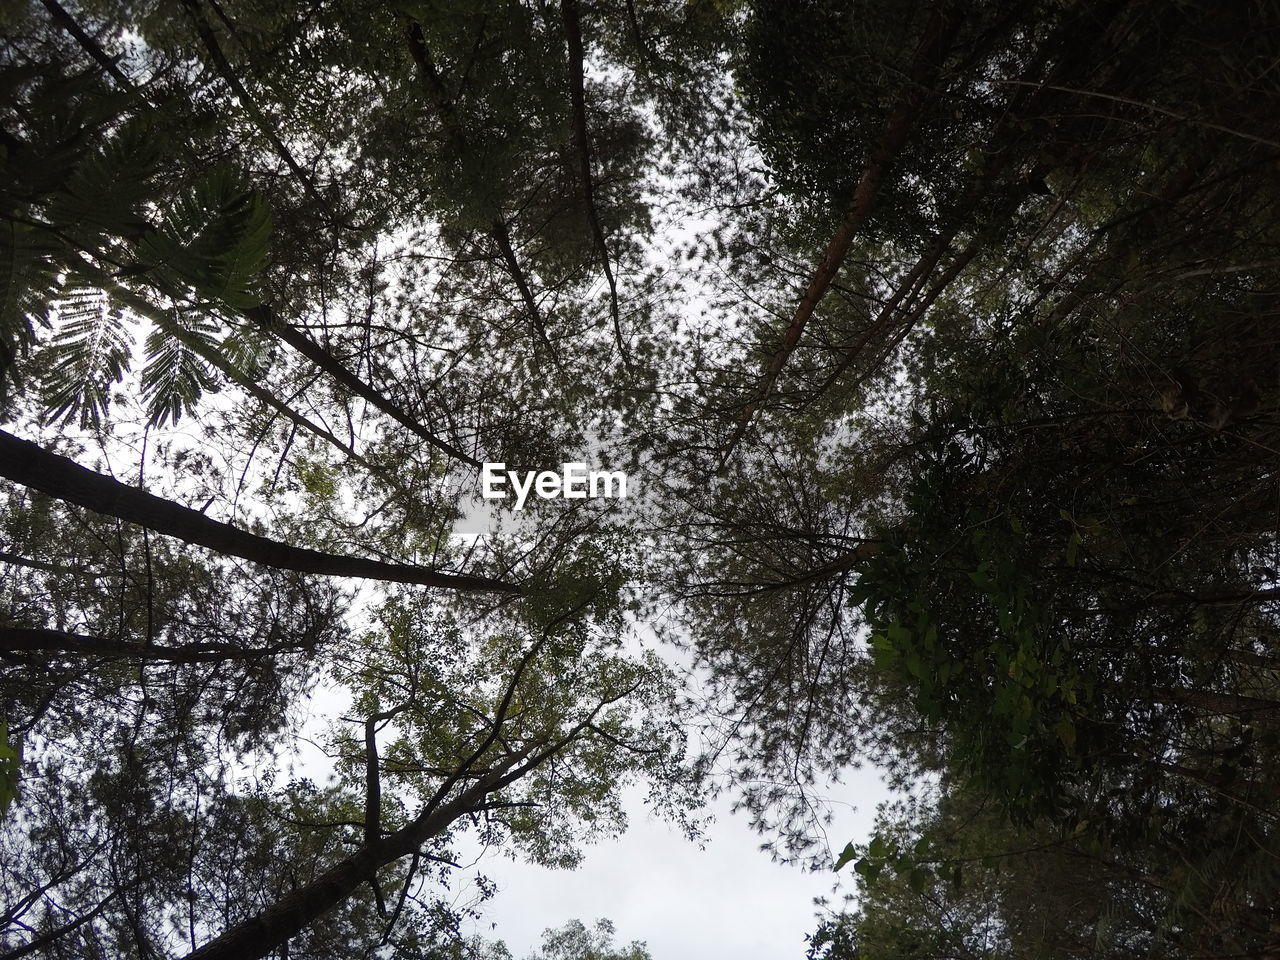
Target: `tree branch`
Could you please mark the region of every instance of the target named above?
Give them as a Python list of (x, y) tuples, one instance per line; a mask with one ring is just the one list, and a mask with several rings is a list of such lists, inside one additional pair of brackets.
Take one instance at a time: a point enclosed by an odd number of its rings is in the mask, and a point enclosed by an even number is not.
[[(468, 138), (458, 124), (451, 99), (428, 48), (419, 22), (409, 19), (407, 23), (407, 45), (418, 72), (423, 88), (439, 117), (446, 137), (462, 155), (466, 155), (471, 150)], [(487, 233), (497, 246), (506, 267), (516, 285), (534, 330), (549, 352), (553, 362), (559, 367), (560, 363), (556, 350), (548, 335), (545, 323), (532, 292), (527, 275), (519, 263), (506, 220), (498, 210)]]
[(119, 68), (114, 59), (107, 55), (98, 43), (83, 30), (75, 19), (55, 0), (41, 0), (43, 5), (53, 18), (124, 90), (130, 93), (136, 93), (137, 89), (133, 83)]
[(61, 456), (0, 430), (0, 476), (94, 511), (116, 517), (181, 540), (267, 566), (316, 574), (362, 578), (471, 591), (489, 591), (513, 594), (522, 592), (519, 586), (485, 577), (443, 573), (427, 568), (334, 554), (293, 546), (263, 537), (209, 518), (203, 514), (89, 470)]
[(214, 642), (174, 646), (132, 643), (53, 629), (13, 627), (0, 627), (0, 655), (40, 651), (74, 653), (110, 659), (142, 658), (149, 661), (177, 663), (199, 663), (257, 659), (287, 651), (309, 649), (301, 644), (264, 647), (243, 647), (233, 643)]
[(391, 710), (374, 714), (365, 720), (366, 766), (366, 794), (365, 813), (363, 826), (366, 845), (372, 848), (377, 846), (381, 839), (380, 817), (381, 797), (380, 774), (376, 740), (376, 725), (388, 721), (409, 708), (407, 703)]
[(367, 401), (433, 447), (453, 458), (473, 467), (480, 467), (480, 462), (446, 441), (439, 438), (391, 400), (349, 371), (331, 353), (301, 330), (277, 318), (271, 307), (262, 305), (245, 310), (246, 315), (265, 330), (275, 335), (315, 364), (327, 374), (353, 393)]
[(624, 363), (629, 369), (631, 363), (620, 321), (617, 287), (610, 260), (608, 248), (595, 202), (590, 141), (587, 127), (584, 82), (584, 53), (578, 0), (561, 0), (560, 6), (567, 42), (569, 62), (569, 83), (574, 137), (578, 156), (580, 187), (590, 227), (610, 293), (610, 309), (617, 344)]
[(199, 0), (180, 0), (188, 11), (197, 32), (216, 70), (249, 114), (254, 123), (276, 152), (298, 179), (304, 191), (329, 217), (334, 224), (341, 223), (328, 203), (319, 193), (308, 173), (301, 166), (273, 128), (268, 119), (236, 75), (208, 21), (200, 7)]

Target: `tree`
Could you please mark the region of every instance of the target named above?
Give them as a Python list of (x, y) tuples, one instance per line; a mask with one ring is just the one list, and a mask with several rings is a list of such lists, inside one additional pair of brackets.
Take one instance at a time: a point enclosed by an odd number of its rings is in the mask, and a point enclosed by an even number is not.
[[(458, 953), (457, 920), (429, 891), (449, 875), (449, 839), (464, 828), (567, 865), (583, 840), (618, 823), (617, 786), (647, 776), (677, 812), (717, 760), (776, 853), (828, 863), (813, 783), (870, 758), (901, 787), (938, 782), (940, 794), (849, 855), (868, 886), (858, 914), (829, 927), (832, 950), (1075, 953), (1105, 925), (1090, 914), (1052, 943), (1013, 929), (1044, 919), (989, 864), (1009, 858), (1031, 890), (1110, 893), (1126, 905), (1115, 952), (1148, 948), (1222, 957), (1270, 950), (1275, 769), (1275, 364), (1274, 12), (1264, 4), (1101, 2), (920, 6), (754, 3), (316, 2), (298, 11), (233, 0), (114, 4), (41, 0), (3, 13), (0, 359), (5, 386), (0, 471), (13, 482), (1, 640), (7, 734), (26, 748), (6, 914), (19, 949), (133, 955), (262, 951)], [(576, 459), (602, 439), (662, 491), (644, 511), (538, 502), (513, 533), (470, 539), (450, 534), (480, 461), (533, 470)], [(324, 741), (338, 781), (321, 787), (278, 773), (246, 785), (228, 774), (290, 753), (289, 712), (316, 682), (315, 653), (351, 702)], [(656, 662), (627, 655), (632, 617), (657, 621), (694, 656), (703, 711), (671, 711), (684, 694)], [(710, 735), (711, 757), (681, 757), (679, 715)], [(1018, 843), (1070, 855), (1053, 887), (1043, 857), (1012, 857)], [(171, 839), (172, 857), (142, 857), (146, 833)], [(579, 925), (562, 942), (614, 950)], [(981, 859), (968, 889), (952, 867)]]
[(623, 948), (613, 946), (614, 925), (606, 919), (599, 919), (590, 930), (580, 920), (571, 920), (560, 928), (544, 930), (541, 951), (529, 956), (529, 960), (652, 960), (649, 953), (642, 942), (634, 942)]
[[(149, 956), (185, 942), (190, 950), (342, 955), (392, 937), (404, 951), (430, 952), (449, 925), (419, 881), (441, 879), (449, 833), (476, 824), (491, 841), (510, 834), (549, 862), (573, 861), (576, 817), (587, 836), (617, 824), (615, 787), (641, 770), (688, 800), (676, 735), (638, 705), (669, 700), (661, 668), (608, 652), (622, 624), (584, 626), (597, 586), (613, 579), (608, 545), (587, 554), (553, 523), (539, 540), (467, 551), (479, 572), (441, 574), (461, 554), (446, 534), (456, 512), (440, 481), (488, 453), (517, 465), (574, 440), (581, 374), (547, 397), (542, 341), (504, 342), (513, 320), (531, 321), (561, 298), (570, 318), (587, 312), (571, 300), (600, 251), (575, 239), (584, 201), (600, 231), (620, 231), (641, 217), (633, 181), (646, 138), (631, 112), (594, 82), (570, 81), (561, 17), (535, 23), (517, 3), (447, 22), (430, 12), (323, 4), (301, 21), (239, 5), (190, 3), (172, 7), (35, 4), (9, 12), (5, 48), (6, 286), (3, 295), (8, 414), (29, 437), (53, 425), (104, 451), (91, 470), (60, 455), (76, 442), (6, 438), (5, 470), (33, 499), (16, 499), (15, 523), (40, 515), (60, 535), (80, 524), (118, 545), (114, 557), (69, 543), (65, 553), (24, 535), (7, 555), (26, 587), (5, 620), (6, 712), (51, 745), (27, 788), (10, 849), (16, 868), (4, 915), (13, 949)], [(382, 659), (380, 675), (354, 668), (344, 677), (367, 712), (354, 743), (335, 735), (334, 756), (350, 779), (340, 790), (235, 783), (228, 772), (288, 743), (288, 729), (271, 734), (317, 678), (309, 671), (254, 701), (237, 683), (334, 647), (345, 611), (336, 603), (312, 621), (294, 618), (285, 584), (323, 591), (300, 573), (517, 590), (525, 576), (538, 586), (523, 609), (482, 600), (447, 611), (404, 597), (417, 616), (467, 625), (363, 635), (348, 651), (353, 662)], [(414, 252), (438, 251), (454, 270), (420, 277), (444, 291), (438, 302), (408, 303), (395, 286), (414, 283), (416, 265), (396, 266), (394, 233), (427, 227), (440, 235)], [(257, 640), (231, 612), (255, 577), (290, 629)], [(151, 432), (172, 443), (175, 423), (202, 432), (214, 456), (177, 451), (143, 483)], [(482, 197), (450, 170), (485, 157), (507, 167), (503, 189)], [(227, 447), (209, 429), (220, 421), (251, 450), (234, 486), (209, 462)], [(443, 66), (436, 80), (465, 94), (434, 119), (424, 109), (424, 57)], [(474, 376), (483, 351), (497, 345), (513, 389), (500, 399)], [(588, 325), (554, 352), (606, 356), (615, 333), (596, 336)], [(592, 183), (578, 176), (569, 116), (589, 126)], [(239, 707), (251, 739), (218, 739), (216, 713)], [(434, 677), (392, 655), (397, 641), (443, 663)], [(141, 457), (110, 437), (141, 409)], [(117, 604), (93, 603), (99, 578), (122, 585)], [(502, 81), (501, 64), (519, 58), (529, 68), (519, 83)], [(586, 14), (572, 22), (580, 62), (591, 25)], [(614, 270), (635, 253), (616, 241), (602, 269)], [(423, 142), (444, 133), (429, 163), (409, 162)], [(190, 611), (217, 598), (230, 603), (209, 610), (205, 636)], [(493, 117), (506, 116), (509, 137), (479, 136)], [(471, 300), (463, 311), (443, 310), (454, 284)], [(166, 839), (174, 855), (147, 859), (142, 845)], [(496, 249), (475, 260), (477, 221)], [(348, 807), (360, 811), (358, 837), (346, 837)], [(77, 696), (98, 705), (92, 720), (76, 713)], [(304, 111), (319, 102), (362, 106), (340, 111)], [(276, 472), (253, 461), (259, 449), (280, 461)], [(247, 512), (237, 506), (249, 486), (260, 495)], [(151, 355), (134, 378), (135, 343)], [(154, 531), (197, 545), (181, 553)], [(424, 225), (425, 203), (449, 214)], [(619, 329), (618, 306), (601, 316)]]
[[(646, 777), (673, 817), (684, 818), (696, 799), (696, 780), (682, 763), (683, 736), (668, 710), (671, 679), (654, 659), (637, 663), (610, 651), (614, 612), (607, 594), (580, 593), (540, 625), (511, 623), (510, 632), (479, 639), (462, 621), (421, 596), (406, 596), (384, 607), (379, 630), (329, 654), (355, 698), (356, 731), (334, 730), (331, 748), (345, 783), (324, 791), (302, 783), (247, 793), (227, 781), (226, 768), (193, 720), (216, 705), (206, 685), (175, 705), (169, 722), (185, 726), (170, 734), (159, 724), (171, 708), (148, 686), (133, 725), (101, 695), (99, 748), (58, 761), (52, 752), (42, 777), (27, 790), (22, 814), (34, 830), (10, 849), (15, 881), (34, 885), (24, 897), (19, 885), (9, 901), (30, 935), (12, 946), (56, 941), (59, 951), (86, 950), (108, 930), (120, 955), (145, 955), (166, 943), (164, 919), (179, 916), (193, 956), (265, 956), (280, 944), (330, 957), (372, 940), (429, 944), (444, 919), (423, 892), (454, 865), (449, 839), (470, 827), (487, 843), (515, 842), (541, 863), (574, 864), (580, 840), (617, 831), (624, 822), (618, 791), (633, 778)], [(173, 856), (144, 858), (141, 851), (162, 836)], [(83, 719), (59, 716), (71, 735), (85, 736)], [(176, 763), (177, 733), (193, 753)], [(193, 668), (180, 662), (169, 668), (180, 681)], [(165, 656), (143, 645), (136, 657)], [(263, 737), (265, 722), (258, 719), (249, 732)], [(73, 822), (97, 828), (67, 832)], [(153, 667), (151, 685), (164, 674)]]
[(1096, 833), (1088, 829), (1060, 832), (1047, 825), (1014, 827), (979, 794), (955, 784), (937, 802), (901, 803), (881, 810), (872, 840), (857, 852), (857, 908), (827, 917), (810, 939), (810, 957), (836, 958), (888, 954), (905, 957), (951, 956), (974, 957), (1094, 956), (1100, 951), (1119, 956), (1141, 956), (1156, 946), (1161, 911), (1170, 905), (1169, 892), (1150, 882), (1141, 859), (1131, 860), (1123, 849), (1100, 844)]

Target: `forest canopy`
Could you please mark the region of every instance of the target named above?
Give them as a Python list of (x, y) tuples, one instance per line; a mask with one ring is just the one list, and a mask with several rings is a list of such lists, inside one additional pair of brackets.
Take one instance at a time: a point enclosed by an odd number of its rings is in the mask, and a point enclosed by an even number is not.
[[(814, 918), (810, 958), (1273, 957), (1280, 949), (1280, 310), (1280, 11), (1274, 0), (849, 0), (306, 0), (19, 0), (0, 11), (0, 958), (492, 958), (511, 953), (468, 932), (504, 905), (486, 881), (464, 903), (451, 889), (463, 850), (487, 847), (562, 869), (626, 827), (629, 795), (695, 838), (708, 796), (731, 796), (774, 856), (841, 877), (852, 898)], [(487, 463), (524, 478), (572, 464), (626, 475), (625, 497), (521, 497), (521, 511), (478, 512)], [(864, 763), (880, 767), (896, 792), (870, 835), (828, 845), (823, 785)], [(541, 947), (547, 960), (649, 956), (565, 915)], [(325, 776), (300, 775), (294, 762), (317, 747)]]

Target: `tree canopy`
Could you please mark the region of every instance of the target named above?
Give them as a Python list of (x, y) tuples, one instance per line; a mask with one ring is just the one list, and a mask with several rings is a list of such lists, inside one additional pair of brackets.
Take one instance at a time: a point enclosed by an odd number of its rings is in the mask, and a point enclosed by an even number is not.
[[(853, 878), (855, 901), (821, 918), (811, 957), (1270, 956), (1280, 945), (1280, 555), (1280, 342), (1275, 331), (1280, 290), (1280, 10), (1271, 1), (1039, 0), (1020, 2), (361, 0), (28, 0), (0, 10), (0, 572), (0, 947), (6, 957), (499, 957), (507, 948), (468, 935), (493, 885), (453, 895), (459, 849), (480, 843), (562, 868), (625, 827), (624, 790), (643, 783), (652, 807), (692, 835), (707, 791), (730, 791), (775, 855)], [(578, 462), (630, 475), (625, 500), (534, 497), (486, 527), (480, 466), (497, 462), (522, 475)], [(902, 797), (882, 810), (874, 836), (827, 850), (819, 785), (863, 762), (881, 765)], [(614, 946), (612, 925), (574, 922), (547, 933), (543, 957), (648, 957), (644, 944)]]

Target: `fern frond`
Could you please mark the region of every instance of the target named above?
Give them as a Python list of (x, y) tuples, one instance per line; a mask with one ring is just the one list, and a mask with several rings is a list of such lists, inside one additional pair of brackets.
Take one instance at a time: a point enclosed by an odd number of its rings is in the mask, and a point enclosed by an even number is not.
[(194, 289), (199, 296), (239, 310), (260, 302), (253, 289), (257, 279), (267, 262), (271, 224), (269, 210), (264, 200), (254, 191), (244, 188), (230, 169), (219, 169), (199, 181), (194, 188), (177, 199), (160, 228), (147, 234), (142, 243), (142, 253), (172, 285), (177, 296), (184, 287)]
[(50, 305), (58, 294), (59, 284), (55, 252), (48, 240), (41, 232), (27, 225), (7, 220), (0, 225), (0, 394), (4, 389), (16, 358), (27, 354), (35, 339), (35, 324), (48, 326)]
[(180, 314), (175, 309), (173, 322), (153, 330), (146, 339), (145, 348), (148, 359), (142, 373), (142, 387), (150, 424), (160, 426), (171, 420), (176, 423), (184, 413), (191, 413), (205, 390), (216, 390), (218, 385), (209, 364), (201, 355), (215, 348), (213, 338), (219, 326), (197, 311), (186, 311)]
[(229, 365), (250, 379), (259, 379), (269, 366), (271, 361), (271, 350), (273, 343), (256, 328), (242, 327), (226, 338), (220, 345), (220, 352)]
[(100, 423), (109, 406), (111, 384), (121, 381), (128, 368), (133, 343), (125, 317), (119, 309), (111, 307), (107, 296), (98, 290), (79, 289), (56, 302), (57, 331), (45, 354), (48, 364), (45, 382), (45, 403), (54, 422), (79, 415), (81, 424), (86, 427)]
[(84, 237), (91, 248), (102, 238), (140, 237), (147, 226), (143, 210), (152, 190), (152, 183), (159, 158), (156, 136), (144, 123), (135, 121), (126, 125), (98, 150), (80, 157), (68, 179), (47, 202), (44, 216), (63, 232)]

